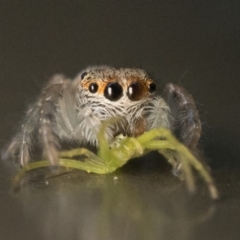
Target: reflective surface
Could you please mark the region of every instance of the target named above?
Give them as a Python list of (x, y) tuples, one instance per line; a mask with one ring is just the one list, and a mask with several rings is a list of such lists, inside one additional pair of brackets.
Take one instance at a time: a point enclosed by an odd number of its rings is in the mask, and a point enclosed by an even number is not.
[(73, 78), (83, 68), (89, 65), (110, 65), (118, 67), (138, 67), (146, 69), (158, 84), (158, 91), (167, 81), (180, 84), (189, 90), (197, 101), (203, 123), (204, 131), (201, 143), (213, 169), (213, 174), (222, 198), (215, 203), (209, 199), (206, 187), (199, 181), (197, 194), (193, 196), (188, 194), (183, 184), (171, 174), (169, 167), (159, 155), (153, 153), (142, 159), (135, 160), (113, 175), (100, 176), (74, 171), (70, 173), (46, 179), (36, 176), (46, 172), (40, 171), (25, 177), (32, 179), (31, 184), (25, 184), (16, 192), (10, 191), (10, 181), (16, 170), (12, 161), (0, 161), (0, 239), (163, 239), (240, 239), (240, 200), (239, 121), (240, 59), (239, 2), (235, 1), (228, 2), (224, 1), (195, 3), (191, 2), (182, 4), (178, 1), (168, 3), (161, 1), (151, 4), (147, 1), (141, 4), (137, 1), (104, 1), (104, 3), (95, 1), (77, 1), (71, 4), (63, 1), (42, 1), (38, 3), (27, 0), (21, 2), (7, 1), (0, 9), (0, 70), (1, 74), (0, 103), (0, 144), (1, 149), (17, 130), (28, 104), (33, 101), (48, 78), (55, 73), (63, 73)]
[[(181, 183), (168, 172), (155, 170), (151, 168), (161, 166), (151, 161), (152, 166), (147, 172), (139, 171), (131, 172), (142, 166), (136, 161), (117, 173), (110, 175), (98, 176), (76, 171), (53, 178), (36, 180), (30, 184), (24, 184), (18, 192), (8, 191), (2, 187), (0, 204), (1, 216), (1, 238), (6, 239), (64, 239), (68, 238), (73, 239), (179, 239), (237, 239), (240, 233), (237, 227), (239, 220), (239, 184), (240, 176), (232, 173), (229, 180), (229, 172), (216, 172), (215, 177), (223, 199), (217, 202), (213, 202), (209, 199), (207, 190), (204, 185), (198, 184), (198, 192), (194, 195), (189, 195)], [(8, 185), (6, 179), (1, 178), (1, 184)], [(33, 174), (32, 178), (37, 176)]]

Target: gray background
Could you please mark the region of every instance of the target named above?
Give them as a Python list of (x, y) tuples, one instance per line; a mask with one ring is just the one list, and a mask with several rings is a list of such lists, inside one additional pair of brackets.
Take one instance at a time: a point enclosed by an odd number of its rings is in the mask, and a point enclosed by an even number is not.
[[(63, 73), (72, 78), (82, 69), (90, 65), (110, 65), (116, 67), (137, 67), (146, 69), (159, 84), (159, 91), (166, 82), (178, 83), (188, 89), (196, 99), (203, 122), (204, 131), (201, 143), (213, 169), (213, 174), (222, 197), (220, 201), (214, 203), (209, 200), (205, 186), (200, 183), (198, 192), (194, 197), (187, 194), (183, 184), (173, 177), (162, 159), (154, 154), (142, 160), (134, 161), (115, 174), (107, 176), (98, 176), (77, 172), (54, 179), (50, 179), (47, 186), (41, 179), (15, 193), (9, 191), (11, 175), (16, 171), (12, 161), (0, 161), (0, 239), (163, 239), (240, 239), (239, 223), (240, 217), (239, 199), (240, 185), (239, 136), (239, 119), (240, 33), (240, 1), (72, 1), (0, 1), (0, 110), (1, 114), (0, 135), (0, 145), (4, 146), (17, 130), (26, 110), (27, 105), (33, 101), (46, 81), (55, 73)], [(118, 176), (118, 181), (113, 180), (113, 176)]]

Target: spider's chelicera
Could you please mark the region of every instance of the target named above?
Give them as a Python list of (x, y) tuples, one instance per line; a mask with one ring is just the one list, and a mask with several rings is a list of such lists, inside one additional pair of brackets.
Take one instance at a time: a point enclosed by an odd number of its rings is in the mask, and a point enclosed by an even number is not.
[[(207, 169), (192, 153), (196, 150), (201, 133), (201, 122), (192, 96), (183, 88), (174, 84), (166, 85), (161, 96), (156, 95), (156, 85), (153, 80), (143, 69), (117, 69), (109, 67), (92, 67), (83, 71), (73, 80), (68, 79), (62, 75), (55, 75), (42, 91), (40, 97), (29, 109), (20, 131), (13, 139), (4, 153), (4, 157), (15, 157), (23, 168), (22, 172), (26, 171), (26, 166), (30, 169), (48, 165), (58, 165), (77, 168), (90, 172), (104, 174), (112, 172), (123, 165), (133, 157), (138, 157), (152, 150), (158, 150), (168, 161), (173, 167), (173, 172), (177, 175), (185, 178), (189, 188), (193, 191), (194, 185), (191, 168), (195, 168), (207, 183), (212, 197), (217, 199), (217, 192), (212, 179)], [(76, 140), (80, 145), (87, 144), (98, 147), (97, 155), (85, 148), (76, 149), (64, 152), (59, 152), (60, 142), (67, 140)], [(29, 163), (33, 140), (38, 139), (43, 151), (43, 156), (48, 161), (40, 161), (33, 163)], [(83, 155), (87, 158), (85, 162), (74, 160), (79, 155)]]

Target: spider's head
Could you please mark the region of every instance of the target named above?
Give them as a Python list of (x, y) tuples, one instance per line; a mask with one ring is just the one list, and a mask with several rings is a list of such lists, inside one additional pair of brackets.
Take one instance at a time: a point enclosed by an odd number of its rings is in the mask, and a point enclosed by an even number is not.
[(149, 98), (156, 90), (156, 85), (150, 77), (144, 70), (138, 69), (118, 69), (107, 67), (98, 67), (94, 68), (89, 68), (84, 71), (79, 75), (81, 79), (79, 83), (80, 84), (80, 88), (84, 90), (89, 97), (98, 98), (100, 97), (107, 102), (119, 102), (124, 101), (127, 105), (128, 103), (137, 102)]
[(148, 105), (153, 97), (156, 90), (156, 85), (149, 75), (144, 70), (138, 69), (118, 69), (107, 67), (95, 67), (84, 70), (79, 76), (78, 80), (80, 96), (81, 99), (85, 98), (87, 102), (90, 106), (94, 114), (101, 120), (112, 118), (119, 118), (126, 119), (130, 126), (133, 122), (142, 118), (144, 106)]

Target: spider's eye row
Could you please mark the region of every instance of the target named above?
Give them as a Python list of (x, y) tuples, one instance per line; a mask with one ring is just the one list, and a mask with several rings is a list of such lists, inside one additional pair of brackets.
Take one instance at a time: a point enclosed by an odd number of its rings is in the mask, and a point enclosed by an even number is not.
[(149, 84), (148, 87), (149, 92), (151, 93), (155, 92), (157, 87), (155, 83), (153, 83), (153, 82)]
[(96, 83), (91, 83), (89, 86), (89, 91), (92, 93), (96, 93), (98, 89), (98, 84)]
[(136, 82), (134, 82), (130, 84), (127, 91), (127, 95), (130, 100), (135, 101), (141, 100), (144, 97), (145, 93), (145, 86), (144, 88), (143, 84)]
[(116, 101), (120, 99), (122, 97), (123, 93), (123, 89), (121, 85), (119, 83), (115, 82), (110, 82), (112, 83), (108, 83), (104, 91), (104, 95), (108, 100), (112, 101)]
[(81, 81), (88, 73), (87, 72), (83, 72), (81, 75)]

